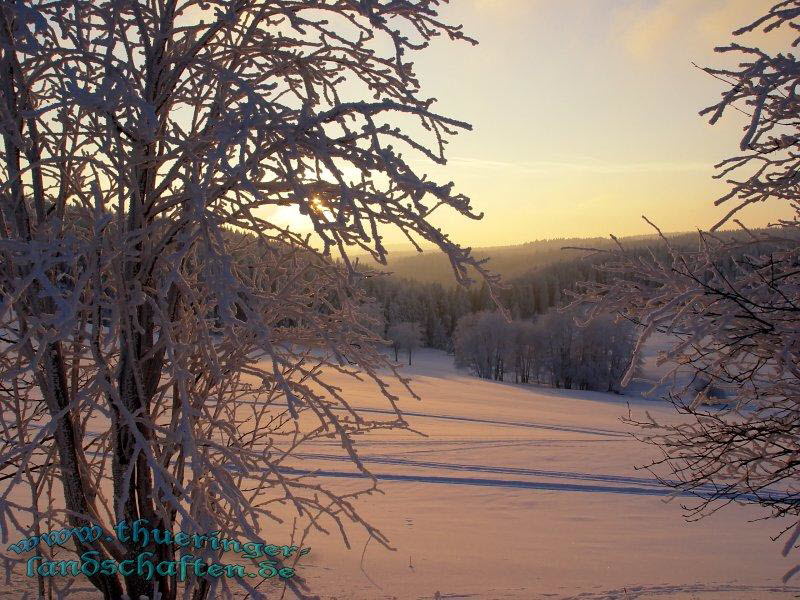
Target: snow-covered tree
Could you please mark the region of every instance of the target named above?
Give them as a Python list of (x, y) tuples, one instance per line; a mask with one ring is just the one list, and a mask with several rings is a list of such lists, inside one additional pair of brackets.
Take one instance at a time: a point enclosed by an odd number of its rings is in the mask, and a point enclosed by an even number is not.
[(632, 356), (636, 338), (633, 323), (624, 319), (616, 319), (610, 315), (600, 315), (573, 330), (574, 341), (572, 345), (571, 367), (573, 386), (578, 389), (589, 389), (610, 392), (619, 392), (621, 382)]
[[(417, 172), (403, 151), (443, 164), (447, 138), (469, 125), (439, 114), (421, 91), (410, 57), (436, 37), (472, 41), (436, 14), (443, 0), (0, 0), (0, 254), (0, 390), (3, 399), (0, 516), (4, 540), (11, 526), (27, 534), (67, 524), (76, 527), (147, 519), (153, 527), (255, 538), (288, 506), (311, 529), (340, 531), (347, 544), (347, 524), (363, 525), (374, 540), (386, 544), (386, 537), (359, 516), (352, 501), (375, 486), (344, 496), (282, 468), (301, 443), (323, 436), (336, 438), (360, 470), (366, 473), (351, 437), (373, 429), (406, 427), (402, 412), (376, 370), (391, 366), (375, 346), (379, 340), (364, 321), (357, 272), (347, 250), (355, 246), (385, 264), (384, 229), (397, 228), (413, 241), (432, 242), (447, 254), (458, 280), (484, 267), (427, 219), (432, 210), (446, 208), (475, 219), (469, 199)], [(89, 579), (105, 599), (159, 595), (174, 600), (181, 586), (174, 575), (120, 576), (98, 572)], [(372, 379), (396, 414), (377, 422), (360, 415), (325, 377), (331, 370)], [(122, 560), (141, 550), (136, 544), (103, 538), (77, 543), (74, 550)], [(185, 598), (227, 597), (224, 579), (187, 581)], [(274, 217), (277, 210), (294, 212), (314, 229), (310, 237), (293, 233)], [(158, 560), (173, 557), (174, 547), (155, 546)], [(253, 598), (264, 595), (243, 579)]]
[(469, 367), (479, 378), (503, 381), (506, 367), (505, 360), (512, 337), (511, 332), (511, 325), (503, 315), (497, 312), (482, 311), (466, 315), (459, 320), (454, 333), (454, 344), (455, 362), (457, 366)]
[(481, 378), (503, 381), (507, 374), (514, 373), (514, 383), (544, 383), (560, 388), (606, 391), (620, 391), (620, 382), (631, 357), (634, 339), (633, 324), (624, 320), (616, 320), (609, 316), (598, 317), (581, 326), (575, 312), (552, 310), (533, 321), (515, 320), (510, 322), (498, 312), (483, 311), (466, 315), (459, 320), (454, 335), (455, 365), (468, 368)]
[(408, 358), (408, 364), (412, 365), (412, 353), (422, 345), (422, 332), (420, 324), (415, 322), (402, 322), (391, 325), (388, 329), (387, 336), (394, 351), (395, 361), (399, 359), (399, 351), (406, 351)]
[(526, 321), (514, 321), (509, 328), (509, 342), (506, 354), (506, 362), (511, 370), (513, 370), (515, 383), (529, 383), (538, 377), (541, 344), (541, 340), (538, 334), (539, 329), (534, 322)]
[[(731, 207), (710, 232), (700, 233), (696, 252), (679, 251), (665, 237), (661, 240), (667, 256), (633, 257), (622, 244), (602, 265), (613, 281), (588, 286), (581, 302), (590, 304), (595, 312), (620, 312), (641, 325), (637, 348), (638, 356), (653, 333), (664, 332), (677, 341), (659, 357), (673, 368), (664, 381), (676, 372), (691, 374), (672, 388), (669, 398), (685, 417), (679, 424), (641, 423), (643, 439), (657, 446), (663, 456), (651, 466), (670, 485), (697, 495), (699, 501), (686, 507), (691, 517), (700, 517), (734, 501), (755, 502), (771, 509), (771, 516), (790, 518), (784, 550), (787, 554), (800, 538), (800, 269), (800, 96), (800, 60), (788, 47), (783, 52), (766, 52), (756, 45), (776, 47), (793, 37), (792, 48), (800, 44), (800, 0), (777, 2), (769, 12), (733, 33), (745, 39), (716, 50), (735, 59), (733, 68), (706, 68), (707, 72), (727, 85), (719, 102), (701, 112), (714, 124), (729, 112), (737, 119), (747, 116), (738, 154), (719, 163), (717, 177), (730, 183), (730, 190), (716, 204)], [(763, 232), (752, 232), (735, 217), (743, 207), (762, 202), (782, 203), (794, 215)], [(732, 408), (721, 410), (708, 401), (708, 390), (713, 387), (730, 390)], [(738, 224), (740, 234), (720, 236), (714, 231), (728, 223)], [(634, 375), (634, 364), (625, 377)]]
[(577, 328), (573, 315), (551, 310), (537, 320), (537, 332), (542, 341), (541, 345), (544, 370), (549, 376), (552, 385), (559, 388), (571, 389), (577, 375), (576, 361), (577, 339)]

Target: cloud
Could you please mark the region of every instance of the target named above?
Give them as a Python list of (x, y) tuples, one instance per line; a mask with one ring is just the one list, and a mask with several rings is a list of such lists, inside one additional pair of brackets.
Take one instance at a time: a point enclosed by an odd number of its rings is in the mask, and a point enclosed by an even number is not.
[(669, 39), (674, 33), (682, 16), (682, 12), (686, 10), (687, 0), (679, 0), (675, 2), (662, 1), (654, 3), (636, 3), (622, 9), (618, 12), (616, 26), (613, 33), (629, 54), (635, 58), (643, 60), (651, 58), (658, 49), (664, 46)]
[[(769, 11), (771, 7), (775, 4), (775, 0), (728, 0), (721, 3), (714, 9), (707, 12), (697, 23), (697, 28), (700, 35), (706, 39), (716, 41), (715, 45), (722, 45), (734, 39), (732, 31), (752, 22)], [(784, 27), (766, 36), (759, 30), (747, 36), (743, 36), (737, 39), (738, 43), (750, 44), (755, 36), (759, 47), (768, 52), (786, 51), (796, 36), (796, 30)]]
[(679, 47), (690, 50), (707, 50), (714, 46), (723, 44), (733, 38), (730, 32), (762, 15), (774, 4), (774, 0), (640, 0), (618, 9), (611, 33), (633, 58), (645, 62), (651, 60), (668, 48)]

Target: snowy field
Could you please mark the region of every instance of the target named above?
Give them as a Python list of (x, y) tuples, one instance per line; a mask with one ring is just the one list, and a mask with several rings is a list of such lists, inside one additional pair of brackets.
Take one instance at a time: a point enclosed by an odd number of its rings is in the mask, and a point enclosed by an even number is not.
[[(386, 434), (359, 441), (359, 451), (382, 482), (383, 496), (371, 496), (362, 506), (362, 513), (388, 535), (397, 551), (388, 551), (371, 541), (364, 552), (365, 536), (354, 535), (350, 552), (333, 536), (315, 535), (307, 544), (313, 548), (301, 570), (322, 598), (344, 600), (455, 598), (492, 599), (614, 598), (711, 599), (800, 597), (800, 587), (782, 587), (781, 576), (794, 564), (769, 537), (778, 531), (777, 523), (747, 522), (763, 514), (755, 507), (732, 507), (695, 524), (684, 522), (679, 498), (667, 502), (667, 492), (634, 465), (645, 463), (653, 450), (631, 439), (619, 418), (631, 408), (634, 415), (648, 409), (655, 417), (672, 418), (670, 408), (656, 402), (614, 395), (536, 388), (478, 380), (454, 369), (451, 358), (438, 351), (421, 351), (408, 371), (423, 402), (406, 399), (401, 404), (413, 425), (430, 437)], [(359, 482), (337, 445), (318, 445), (311, 454), (325, 478), (340, 477), (342, 486)], [(350, 400), (359, 407), (381, 406), (371, 386), (346, 383)]]
[[(631, 408), (634, 416), (648, 409), (656, 418), (674, 419), (669, 406), (636, 397), (550, 389), (479, 380), (453, 368), (451, 356), (427, 349), (415, 355), (413, 367), (403, 367), (423, 401), (403, 396), (400, 405), (412, 425), (428, 437), (402, 432), (381, 432), (358, 439), (358, 451), (381, 482), (383, 493), (369, 496), (358, 505), (363, 516), (390, 538), (394, 552), (372, 541), (365, 548), (366, 534), (350, 527), (351, 550), (346, 550), (333, 527), (330, 536), (313, 532), (303, 545), (313, 548), (298, 566), (314, 591), (323, 600), (522, 599), (759, 599), (800, 597), (800, 585), (783, 587), (780, 578), (795, 562), (780, 556), (781, 544), (769, 540), (780, 529), (776, 522), (747, 522), (763, 515), (756, 507), (732, 507), (697, 523), (684, 522), (679, 497), (668, 502), (668, 491), (658, 486), (649, 474), (633, 467), (646, 463), (653, 450), (633, 440), (620, 419)], [(338, 491), (366, 487), (336, 441), (304, 446), (301, 468), (319, 470), (316, 476)], [(378, 417), (388, 408), (373, 386), (333, 374), (330, 381), (344, 387), (348, 401)], [(32, 580), (17, 575), (0, 589), (0, 598), (34, 598)], [(288, 542), (291, 518), (284, 527), (269, 526), (263, 538), (276, 543)], [(93, 592), (79, 595), (80, 600), (97, 598)]]

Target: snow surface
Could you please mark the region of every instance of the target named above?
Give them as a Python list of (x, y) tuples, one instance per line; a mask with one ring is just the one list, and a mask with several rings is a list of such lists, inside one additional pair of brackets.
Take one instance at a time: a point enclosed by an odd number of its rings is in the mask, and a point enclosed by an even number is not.
[[(349, 527), (351, 549), (346, 549), (331, 522), (329, 535), (313, 532), (303, 545), (313, 548), (297, 568), (323, 600), (518, 599), (759, 599), (798, 597), (800, 585), (783, 587), (781, 577), (795, 562), (780, 555), (781, 543), (769, 539), (782, 528), (775, 522), (747, 522), (765, 515), (758, 507), (733, 506), (699, 522), (686, 523), (679, 503), (691, 499), (673, 498), (644, 471), (634, 469), (651, 458), (654, 450), (632, 439), (620, 418), (631, 410), (634, 416), (646, 410), (661, 420), (676, 419), (670, 406), (638, 397), (542, 388), (479, 380), (453, 367), (452, 357), (438, 351), (422, 350), (414, 356), (414, 366), (403, 368), (424, 401), (414, 400), (394, 385), (410, 424), (428, 437), (405, 432), (381, 432), (358, 438), (357, 450), (381, 482), (382, 494), (374, 494), (359, 501), (360, 513), (389, 537), (396, 551), (389, 551), (372, 540), (365, 548), (366, 533)], [(366, 487), (337, 441), (306, 445), (296, 468), (318, 469), (327, 486), (344, 491)], [(330, 381), (344, 387), (349, 401), (379, 419), (389, 408), (374, 385), (330, 373)], [(18, 599), (34, 591), (33, 581), (16, 574), (10, 583), (0, 584), (0, 598)], [(284, 526), (268, 525), (263, 537), (269, 543), (288, 543), (293, 517), (289, 511)], [(85, 593), (80, 599), (96, 599), (96, 593)], [(244, 562), (233, 555), (227, 563)], [(85, 590), (89, 582), (76, 582)]]
[[(634, 469), (652, 457), (653, 449), (632, 439), (620, 419), (630, 408), (635, 416), (646, 410), (665, 420), (676, 418), (668, 405), (635, 397), (541, 388), (478, 380), (452, 367), (452, 356), (426, 349), (416, 354), (414, 366), (405, 368), (423, 402), (407, 398), (400, 403), (411, 424), (430, 437), (384, 433), (359, 440), (358, 451), (379, 478), (385, 495), (370, 496), (361, 506), (363, 514), (389, 536), (397, 551), (391, 552), (370, 541), (363, 559), (365, 536), (354, 534), (348, 552), (335, 536), (314, 535), (306, 544), (313, 548), (299, 569), (324, 599), (353, 600), (440, 598), (456, 599), (637, 598), (797, 598), (800, 587), (783, 587), (780, 578), (794, 563), (780, 554), (781, 545), (769, 539), (779, 531), (779, 522), (747, 522), (765, 514), (757, 507), (733, 506), (697, 523), (686, 523), (680, 504), (692, 499), (673, 498), (644, 471)], [(359, 482), (336, 442), (314, 448), (314, 463), (328, 479), (339, 476), (343, 488)], [(342, 379), (353, 405), (380, 410), (383, 404), (370, 384), (355, 385)]]

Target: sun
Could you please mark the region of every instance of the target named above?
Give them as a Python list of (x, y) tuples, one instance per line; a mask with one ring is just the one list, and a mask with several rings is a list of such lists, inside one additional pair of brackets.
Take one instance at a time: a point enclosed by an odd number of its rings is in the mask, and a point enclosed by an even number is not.
[(326, 206), (323, 200), (316, 196), (311, 198), (310, 205), (310, 209), (318, 213), (323, 211), (326, 207)]
[[(283, 227), (300, 232), (310, 231), (314, 228), (308, 214), (302, 214), (297, 205), (294, 205), (278, 207), (271, 215), (269, 220), (279, 227)], [(307, 209), (318, 217), (326, 218), (329, 214), (329, 208), (326, 202), (317, 196), (310, 197)]]

